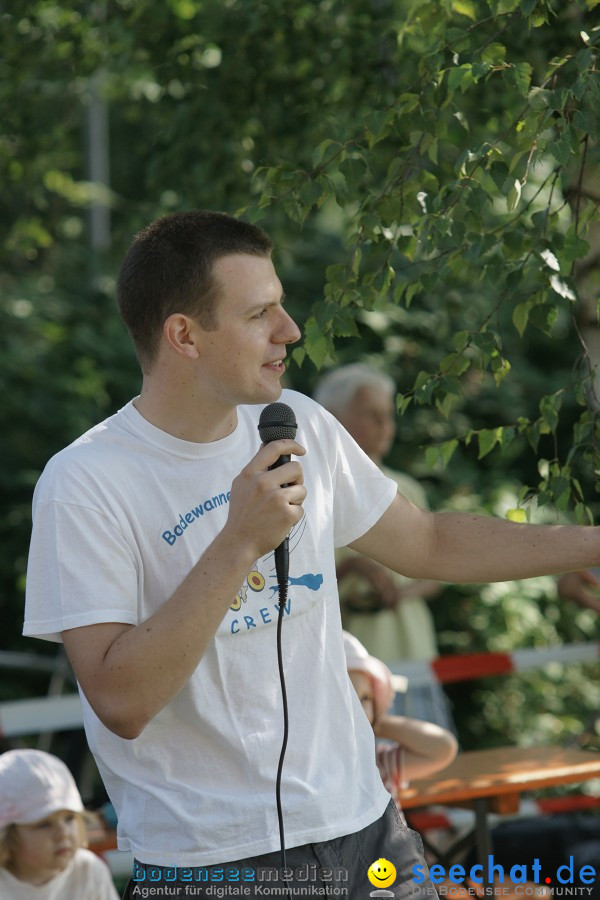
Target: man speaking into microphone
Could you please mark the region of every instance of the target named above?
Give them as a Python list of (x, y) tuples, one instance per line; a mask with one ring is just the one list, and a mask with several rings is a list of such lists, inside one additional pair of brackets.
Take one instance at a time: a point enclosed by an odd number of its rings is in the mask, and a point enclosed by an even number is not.
[[(289, 538), (289, 575), (283, 615), (283, 654), (289, 715), (289, 737), (281, 785), (288, 870), (314, 873), (315, 896), (334, 883), (352, 899), (369, 895), (368, 868), (378, 859), (390, 860), (396, 870), (395, 897), (436, 895), (430, 881), (414, 882), (413, 867), (423, 864), (418, 838), (403, 825), (377, 772), (372, 730), (346, 674), (333, 549), (345, 544), (412, 578), (470, 582), (512, 579), (585, 568), (600, 563), (600, 535), (596, 527), (519, 525), (491, 517), (423, 512), (408, 502), (328, 413), (307, 397), (280, 388), (287, 349), (301, 334), (285, 310), (282, 287), (272, 262), (270, 240), (259, 228), (221, 213), (194, 211), (164, 216), (136, 235), (120, 270), (117, 293), (120, 312), (134, 343), (143, 375), (140, 395), (50, 460), (35, 489), (24, 634), (63, 642), (81, 689), (87, 738), (118, 816), (118, 844), (136, 859), (127, 895), (136, 896), (136, 886), (153, 887), (153, 896), (210, 896), (215, 882), (243, 882), (260, 896), (259, 872), (280, 867), (281, 851), (274, 787), (281, 742), (281, 695), (275, 637), (279, 606), (274, 550)], [(283, 401), (295, 414), (298, 436), (261, 441), (257, 427), (264, 406)], [(285, 880), (290, 897), (300, 881)]]

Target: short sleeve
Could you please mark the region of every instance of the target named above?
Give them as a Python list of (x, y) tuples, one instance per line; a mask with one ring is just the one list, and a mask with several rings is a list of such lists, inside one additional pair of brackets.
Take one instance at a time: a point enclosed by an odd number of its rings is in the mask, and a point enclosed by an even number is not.
[(376, 523), (393, 501), (397, 493), (397, 486), (395, 481), (388, 477), (377, 467), (342, 426), (334, 418), (330, 416), (334, 445), (330, 452), (333, 463), (334, 491), (334, 542), (336, 548), (346, 546), (367, 532)]
[(115, 522), (102, 512), (73, 503), (45, 499), (35, 506), (27, 574), (24, 635), (60, 642), (60, 631), (92, 624), (116, 621), (134, 625), (137, 621), (138, 568), (134, 555)]

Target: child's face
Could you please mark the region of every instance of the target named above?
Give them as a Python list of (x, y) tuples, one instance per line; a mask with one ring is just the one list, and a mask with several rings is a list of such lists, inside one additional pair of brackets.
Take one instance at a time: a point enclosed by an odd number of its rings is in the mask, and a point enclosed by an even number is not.
[(350, 670), (349, 676), (371, 725), (374, 725), (375, 715), (375, 710), (374, 697), (371, 679), (363, 671)]
[(16, 825), (16, 842), (11, 869), (16, 878), (36, 885), (43, 884), (61, 872), (68, 866), (81, 843), (79, 818), (77, 814), (67, 810), (60, 810), (43, 819), (29, 825)]

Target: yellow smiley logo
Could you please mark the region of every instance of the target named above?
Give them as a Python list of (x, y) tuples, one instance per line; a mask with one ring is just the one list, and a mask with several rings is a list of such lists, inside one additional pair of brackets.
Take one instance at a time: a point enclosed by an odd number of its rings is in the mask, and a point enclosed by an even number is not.
[(384, 858), (381, 858), (372, 863), (368, 870), (368, 877), (370, 882), (376, 887), (387, 887), (393, 883), (396, 877), (396, 870), (393, 864)]

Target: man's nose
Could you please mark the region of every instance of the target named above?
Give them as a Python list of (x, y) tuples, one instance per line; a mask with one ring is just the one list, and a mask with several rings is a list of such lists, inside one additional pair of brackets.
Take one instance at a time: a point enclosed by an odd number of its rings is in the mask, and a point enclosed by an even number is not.
[(283, 343), (293, 343), (298, 341), (301, 337), (301, 332), (295, 322), (287, 312), (282, 309), (282, 319), (277, 330), (277, 341)]

